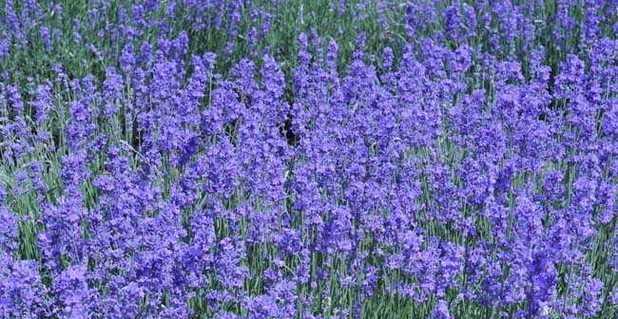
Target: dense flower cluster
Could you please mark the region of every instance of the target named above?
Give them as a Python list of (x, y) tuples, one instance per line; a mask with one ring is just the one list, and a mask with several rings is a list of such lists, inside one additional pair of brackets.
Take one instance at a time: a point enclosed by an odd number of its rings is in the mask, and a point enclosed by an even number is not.
[[(233, 62), (228, 71), (220, 71), (221, 54), (232, 53), (241, 26), (254, 36), (245, 45), (254, 46), (271, 31), (271, 12), (241, 1), (138, 1), (128, 8), (94, 0), (87, 21), (68, 21), (64, 31), (51, 21), (68, 9), (59, 4), (6, 0), (0, 31), (0, 61), (6, 61), (35, 43), (45, 50), (56, 50), (67, 41), (80, 41), (80, 31), (99, 29), (101, 38), (116, 44), (105, 49), (85, 47), (94, 57), (93, 75), (74, 77), (60, 62), (24, 82), (5, 73), (0, 84), (0, 318), (359, 318), (379, 299), (423, 318), (587, 318), (615, 315), (617, 299), (618, 87), (617, 5), (611, 1), (437, 1), (412, 1), (402, 6), (379, 0), (379, 10), (400, 10), (405, 28), (399, 47), (383, 47), (377, 57), (367, 52), (366, 37), (358, 35), (348, 64), (340, 65), (340, 44), (312, 31), (297, 36), (298, 55), (292, 66), (278, 60), (276, 50), (264, 50)], [(205, 34), (227, 34), (229, 42), (219, 56), (199, 46)], [(351, 6), (340, 0), (331, 10), (352, 10), (362, 18), (367, 1)], [(381, 318), (400, 316), (386, 311)]]

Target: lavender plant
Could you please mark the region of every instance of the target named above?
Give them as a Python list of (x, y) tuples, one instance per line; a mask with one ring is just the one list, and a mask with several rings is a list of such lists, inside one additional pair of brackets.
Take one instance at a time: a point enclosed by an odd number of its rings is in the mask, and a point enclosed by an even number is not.
[(58, 1), (4, 0), (0, 10), (0, 300), (0, 318), (614, 318), (618, 312), (617, 198), (618, 194), (618, 43), (616, 39), (618, 8), (614, 1), (414, 1), (392, 0), (309, 1), (299, 0), (263, 1)]

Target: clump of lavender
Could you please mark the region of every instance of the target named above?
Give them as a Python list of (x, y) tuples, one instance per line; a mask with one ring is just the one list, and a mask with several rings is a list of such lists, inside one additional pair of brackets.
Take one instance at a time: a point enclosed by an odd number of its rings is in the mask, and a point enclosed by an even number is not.
[(618, 150), (615, 3), (599, 1), (337, 1), (166, 1), (94, 2), (65, 8), (61, 3), (8, 0), (0, 13), (0, 86), (0, 318), (348, 318), (612, 318), (616, 315)]

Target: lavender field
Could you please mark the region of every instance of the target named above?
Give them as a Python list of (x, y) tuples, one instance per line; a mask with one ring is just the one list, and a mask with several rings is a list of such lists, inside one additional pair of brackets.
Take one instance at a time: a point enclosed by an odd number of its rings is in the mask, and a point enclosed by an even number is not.
[(371, 319), (618, 318), (618, 1), (612, 0), (85, 0), (0, 0), (0, 318), (59, 318)]

